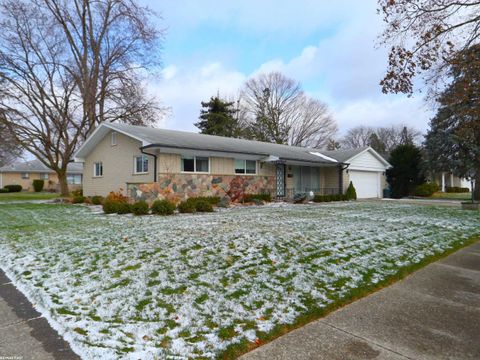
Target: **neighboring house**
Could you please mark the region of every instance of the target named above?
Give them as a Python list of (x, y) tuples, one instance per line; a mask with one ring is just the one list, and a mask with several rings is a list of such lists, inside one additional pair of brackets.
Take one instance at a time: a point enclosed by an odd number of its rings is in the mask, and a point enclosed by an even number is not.
[[(381, 190), (384, 183), (384, 173), (389, 164), (370, 148), (359, 149), (349, 152), (325, 152), (313, 149), (178, 131), (102, 122), (75, 154), (75, 161), (84, 163), (83, 190), (85, 196), (106, 195), (111, 191), (120, 191), (136, 199), (164, 198), (178, 200), (193, 196), (208, 195), (227, 196), (236, 201), (245, 193), (256, 193), (267, 192), (278, 198), (292, 197), (295, 193), (311, 191), (322, 194), (344, 193), (351, 178), (359, 183), (362, 197), (381, 197)], [(352, 172), (348, 169), (348, 160), (353, 162)]]
[[(22, 186), (23, 190), (29, 191), (33, 191), (33, 186), (32, 184), (34, 179), (44, 179), (44, 190), (51, 191), (59, 191), (59, 186), (57, 174), (52, 170), (46, 167), (43, 163), (36, 159), (37, 160), (28, 161), (6, 166), (0, 168), (0, 189), (4, 186), (13, 184)], [(67, 170), (67, 181), (69, 185), (69, 189), (73, 190), (81, 188), (82, 184), (82, 177), (83, 165), (78, 163), (69, 163)]]
[(440, 191), (445, 192), (447, 187), (459, 187), (468, 188), (471, 192), (471, 181), (457, 176), (452, 173), (454, 172), (441, 172), (439, 173), (435, 173), (432, 178), (432, 181), (436, 182), (440, 189)]

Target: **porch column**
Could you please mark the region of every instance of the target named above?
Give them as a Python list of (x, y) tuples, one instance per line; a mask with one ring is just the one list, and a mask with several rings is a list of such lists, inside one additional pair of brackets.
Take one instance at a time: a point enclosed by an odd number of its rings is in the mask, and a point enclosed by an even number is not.
[(453, 173), (450, 173), (450, 187), (453, 187), (454, 185), (454, 177)]
[(445, 192), (446, 188), (445, 187), (445, 172), (442, 172), (441, 181), (441, 191), (444, 192)]
[(339, 194), (342, 194), (342, 196), (344, 191), (343, 186), (343, 170), (341, 164), (339, 167)]

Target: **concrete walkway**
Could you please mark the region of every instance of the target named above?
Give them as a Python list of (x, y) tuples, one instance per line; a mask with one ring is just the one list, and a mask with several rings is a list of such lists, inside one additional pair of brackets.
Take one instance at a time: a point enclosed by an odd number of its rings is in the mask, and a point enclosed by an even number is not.
[(0, 268), (0, 359), (17, 360), (24, 360), (79, 359), (77, 355), (73, 353), (69, 346), (57, 332), (52, 329), (45, 318), (33, 308), (29, 301), (12, 284)]
[(340, 309), (321, 319), (289, 333), (241, 357), (242, 360), (279, 359), (291, 360), (300, 359), (350, 360), (359, 359), (480, 359), (480, 241), (416, 272), (404, 280)]

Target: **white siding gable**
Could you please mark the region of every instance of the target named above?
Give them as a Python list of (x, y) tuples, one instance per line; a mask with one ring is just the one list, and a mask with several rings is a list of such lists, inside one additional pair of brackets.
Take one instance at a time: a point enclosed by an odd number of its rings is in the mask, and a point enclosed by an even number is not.
[(350, 163), (349, 169), (355, 170), (378, 171), (385, 171), (387, 168), (384, 163), (383, 163), (374, 155), (370, 151), (366, 151), (349, 160), (346, 162)]

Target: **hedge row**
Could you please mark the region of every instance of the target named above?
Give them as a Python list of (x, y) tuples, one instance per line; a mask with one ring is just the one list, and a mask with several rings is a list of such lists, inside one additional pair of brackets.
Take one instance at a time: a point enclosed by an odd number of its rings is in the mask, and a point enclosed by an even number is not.
[(8, 193), (8, 192), (12, 193), (17, 192), (21, 192), (22, 190), (22, 186), (20, 185), (6, 185), (2, 188), (4, 189), (0, 189), (2, 193)]
[(466, 193), (470, 192), (469, 188), (463, 187), (446, 187), (446, 192), (449, 193)]
[(272, 201), (271, 196), (270, 194), (266, 193), (260, 193), (258, 194), (245, 194), (243, 198), (243, 202), (257, 202), (261, 201), (270, 202)]
[(415, 187), (414, 192), (415, 196), (425, 197), (429, 197), (433, 195), (434, 193), (439, 191), (439, 186), (435, 183), (431, 182), (427, 182), (427, 183), (422, 184)]
[(342, 201), (346, 201), (350, 200), (347, 194), (334, 194), (332, 195), (315, 195), (313, 199), (314, 202), (323, 202)]

